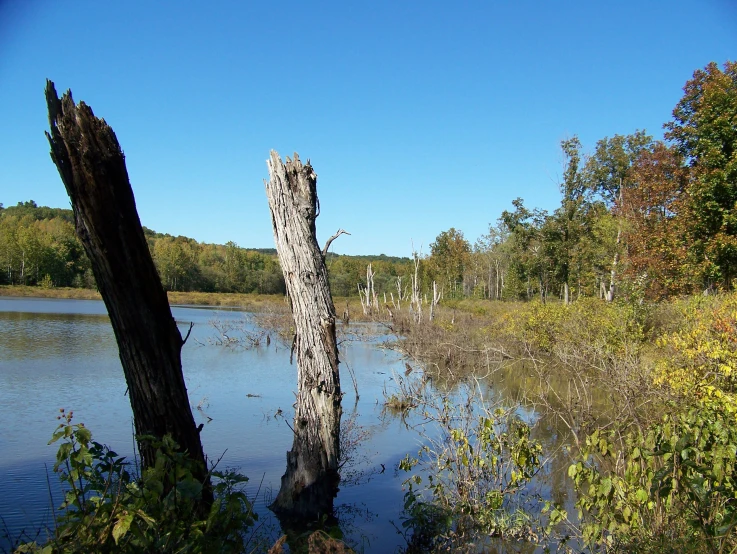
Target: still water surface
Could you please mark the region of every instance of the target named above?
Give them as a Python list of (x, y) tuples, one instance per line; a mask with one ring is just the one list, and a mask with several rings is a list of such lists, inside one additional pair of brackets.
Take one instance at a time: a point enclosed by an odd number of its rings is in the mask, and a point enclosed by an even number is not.
[[(11, 535), (52, 525), (47, 473), (56, 505), (61, 501), (56, 475), (51, 472), (57, 447), (47, 445), (61, 407), (74, 412), (74, 421), (86, 423), (96, 440), (131, 458), (133, 453), (132, 414), (112, 329), (102, 301), (0, 298), (0, 446), (0, 515)], [(272, 526), (275, 540), (279, 530), (265, 506), (276, 493), (285, 465), (285, 453), (291, 446), (291, 425), (297, 369), (289, 364), (289, 349), (277, 341), (249, 350), (211, 345), (210, 341), (216, 334), (211, 321), (242, 320), (243, 312), (198, 307), (175, 307), (171, 308), (184, 337), (191, 321), (195, 325), (182, 353), (184, 374), (196, 422), (205, 424), (201, 435), (205, 452), (212, 461), (222, 456), (221, 467), (237, 467), (250, 478), (249, 490), (263, 519)], [(391, 373), (403, 371), (403, 362), (395, 352), (378, 347), (378, 342), (347, 341), (343, 347), (341, 376), (344, 393), (344, 422), (356, 408), (358, 422), (369, 434), (361, 444), (359, 470), (366, 472), (356, 485), (343, 483), (335, 504), (348, 543), (362, 552), (392, 552), (405, 543), (391, 522), (400, 527), (403, 476), (393, 471), (401, 457), (417, 451), (417, 437), (398, 420), (382, 414), (383, 390), (392, 388)], [(360, 397), (358, 403), (346, 370), (348, 365), (355, 371)], [(0, 551), (8, 545), (0, 539)]]

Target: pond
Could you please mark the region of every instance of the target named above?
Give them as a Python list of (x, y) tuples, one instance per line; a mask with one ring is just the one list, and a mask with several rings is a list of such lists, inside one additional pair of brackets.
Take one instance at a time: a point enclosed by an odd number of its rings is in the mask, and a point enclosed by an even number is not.
[[(58, 477), (51, 471), (57, 446), (46, 445), (56, 425), (60, 407), (74, 411), (74, 421), (86, 423), (96, 440), (109, 445), (121, 455), (133, 456), (132, 414), (112, 329), (102, 301), (0, 298), (0, 401), (4, 418), (0, 435), (0, 491), (0, 523), (11, 536), (53, 526), (51, 503), (60, 504)], [(198, 307), (172, 307), (172, 311), (184, 336), (191, 322), (195, 325), (182, 353), (183, 370), (196, 423), (205, 425), (200, 437), (209, 460), (221, 459), (220, 467), (236, 467), (250, 478), (248, 491), (274, 540), (279, 536), (278, 524), (266, 507), (277, 492), (292, 439), (290, 428), (296, 384), (296, 367), (289, 363), (289, 348), (275, 340), (255, 348), (228, 348), (211, 344), (216, 332), (211, 322), (243, 321), (243, 312)], [(356, 484), (343, 482), (335, 503), (341, 526), (350, 545), (367, 552), (393, 552), (405, 542), (392, 524), (400, 526), (404, 476), (394, 470), (407, 452), (416, 452), (418, 439), (400, 420), (382, 413), (384, 387), (391, 387), (392, 372), (404, 371), (404, 362), (396, 352), (378, 347), (376, 341), (346, 341), (342, 347), (343, 422), (353, 414), (368, 438), (361, 443), (354, 469), (362, 473)], [(347, 367), (354, 371), (360, 396), (357, 403)], [(0, 549), (8, 549), (7, 536)]]
[[(97, 440), (132, 460), (134, 453), (132, 413), (110, 321), (102, 301), (0, 298), (0, 400), (4, 416), (0, 433), (0, 491), (0, 552), (9, 550), (10, 539), (22, 533), (32, 540), (40, 529), (39, 541), (53, 525), (54, 508), (62, 502), (58, 476), (52, 471), (57, 445), (47, 445), (61, 408), (74, 411), (74, 422), (84, 422)], [(250, 478), (247, 490), (259, 515), (259, 536), (272, 543), (282, 534), (278, 523), (267, 507), (278, 491), (292, 437), (293, 406), (296, 388), (296, 367), (290, 364), (290, 346), (274, 338), (251, 348), (217, 345), (218, 329), (231, 326), (261, 333), (249, 314), (231, 309), (174, 305), (172, 312), (184, 337), (193, 323), (192, 332), (182, 351), (183, 371), (196, 424), (203, 424), (201, 437), (208, 460), (220, 460), (219, 469), (235, 468)], [(397, 469), (406, 454), (415, 455), (422, 444), (422, 415), (413, 411), (405, 419), (384, 409), (384, 402), (404, 376), (406, 360), (385, 345), (388, 337), (372, 324), (351, 324), (341, 341), (341, 370), (344, 428), (353, 428), (347, 439), (357, 446), (351, 462), (346, 466), (335, 503), (337, 518), (347, 544), (359, 552), (396, 552), (407, 543), (402, 533), (403, 482), (409, 475)], [(532, 437), (541, 442), (547, 457), (543, 470), (535, 480), (534, 491), (525, 494), (534, 512), (541, 499), (555, 499), (572, 513), (574, 496), (566, 477), (568, 457), (560, 446), (561, 431), (554, 421), (520, 405), (516, 414), (527, 423), (535, 423)], [(487, 401), (517, 399), (531, 377), (517, 367), (474, 385)], [(519, 551), (521, 544), (496, 544), (497, 551)], [(455, 393), (442, 386), (440, 392), (452, 401)], [(411, 374), (425, 384), (420, 371)], [(434, 390), (432, 379), (425, 385)], [(535, 551), (531, 545), (522, 550)]]

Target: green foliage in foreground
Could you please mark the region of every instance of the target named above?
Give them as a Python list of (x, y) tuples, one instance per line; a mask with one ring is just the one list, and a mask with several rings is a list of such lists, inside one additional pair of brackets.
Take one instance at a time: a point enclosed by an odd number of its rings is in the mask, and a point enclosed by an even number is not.
[(53, 537), (43, 546), (31, 542), (18, 547), (16, 553), (88, 553), (107, 552), (134, 553), (163, 552), (199, 553), (216, 552), (243, 552), (245, 545), (245, 532), (258, 518), (243, 490), (247, 478), (233, 471), (213, 472), (215, 502), (202, 514), (201, 495), (203, 484), (192, 477), (193, 461), (179, 450), (175, 442), (168, 436), (161, 441), (153, 441), (156, 449), (156, 463), (136, 479), (128, 471), (130, 464), (107, 447), (92, 440), (92, 432), (82, 424), (71, 424), (72, 412), (59, 416), (62, 420), (49, 444), (61, 441), (53, 471), (58, 473), (65, 490)]
[(516, 540), (530, 538), (532, 526), (530, 516), (515, 506), (515, 502), (542, 465), (542, 445), (530, 437), (530, 427), (516, 416), (512, 410), (490, 408), (473, 390), (465, 389), (466, 398), (454, 399), (433, 397), (421, 399), (419, 405), (426, 420), (433, 422), (439, 437), (435, 439), (432, 434), (425, 435), (426, 443), (415, 458), (407, 456), (400, 463), (399, 468), (408, 472), (420, 469), (404, 482), (406, 487), (403, 528), (412, 532), (406, 552), (455, 551), (482, 535)]
[(662, 421), (641, 432), (627, 434), (624, 449), (617, 448), (614, 433), (596, 432), (587, 437), (585, 447), (568, 470), (579, 495), (577, 503), (584, 541), (593, 548), (600, 547), (631, 551), (681, 551), (734, 552), (737, 547), (737, 469), (735, 465), (737, 450), (737, 430), (734, 407), (718, 401), (708, 401), (692, 408), (686, 412), (663, 416)]
[[(561, 494), (543, 495), (545, 507), (540, 511), (533, 503), (515, 503), (517, 494), (504, 495), (503, 510), (495, 510), (495, 499), (476, 492), (495, 489), (483, 485), (483, 474), (466, 471), (465, 462), (484, 458), (484, 441), (479, 439), (478, 416), (491, 417), (480, 413), (461, 415), (467, 406), (463, 396), (451, 393), (454, 403), (432, 411), (426, 397), (405, 386), (387, 398), (419, 412), (442, 429), (445, 442), (430, 443), (414, 470), (421, 482), (409, 481), (414, 490), (407, 495), (406, 528), (412, 532), (407, 552), (480, 551), (481, 546), (496, 546), (493, 537), (528, 539), (530, 551), (537, 546), (558, 552), (737, 553), (737, 292), (656, 303), (581, 299), (567, 306), (560, 303), (458, 303), (459, 308), (474, 315), (441, 313), (431, 325), (414, 326), (403, 343), (412, 357), (425, 361), (435, 382), (475, 372), (494, 375), (513, 396), (524, 397), (552, 423), (556, 418), (571, 435), (558, 434), (553, 447), (564, 447), (560, 461), (569, 470), (565, 484), (556, 480), (557, 493), (575, 487), (577, 504), (574, 511)], [(514, 455), (508, 448), (498, 457), (513, 470)], [(536, 482), (524, 490), (521, 498), (534, 499)], [(460, 354), (444, 359), (449, 345), (456, 345)], [(489, 361), (489, 354), (504, 353), (495, 360)], [(408, 458), (404, 464), (408, 469), (416, 462)], [(480, 499), (470, 504), (462, 495)], [(505, 428), (493, 426), (497, 434)]]

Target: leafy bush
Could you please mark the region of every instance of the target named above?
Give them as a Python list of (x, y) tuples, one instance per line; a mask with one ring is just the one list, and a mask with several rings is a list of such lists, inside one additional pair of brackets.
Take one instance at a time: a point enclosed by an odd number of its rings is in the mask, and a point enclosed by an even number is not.
[(529, 517), (513, 505), (516, 495), (524, 489), (541, 467), (542, 445), (530, 437), (530, 427), (510, 410), (489, 408), (471, 386), (464, 385), (458, 398), (427, 396), (420, 405), (425, 420), (434, 424), (425, 436), (426, 444), (420, 449), (416, 458), (407, 456), (400, 463), (400, 469), (410, 472), (416, 467), (421, 470), (406, 480), (404, 528), (412, 530), (411, 550), (426, 551), (435, 548), (460, 548), (480, 535), (525, 538), (530, 532)]
[(621, 355), (643, 339), (640, 310), (636, 307), (628, 304), (606, 303), (594, 298), (583, 298), (567, 306), (561, 303), (547, 303), (533, 302), (521, 305), (513, 312), (507, 313), (505, 317), (505, 327), (508, 338), (516, 342), (523, 342), (535, 350), (547, 353), (557, 353), (562, 349), (594, 349), (612, 356)]
[(156, 450), (155, 464), (135, 479), (129, 471), (130, 463), (106, 446), (92, 440), (92, 433), (83, 423), (71, 424), (73, 413), (62, 410), (60, 423), (49, 444), (60, 442), (54, 471), (58, 473), (65, 490), (53, 537), (43, 546), (31, 542), (17, 548), (17, 553), (39, 553), (152, 552), (242, 552), (245, 545), (244, 532), (258, 519), (242, 488), (247, 478), (233, 471), (212, 472), (215, 501), (203, 511), (202, 498), (203, 484), (193, 477), (194, 463), (168, 435), (161, 441), (149, 438)]
[(657, 382), (666, 384), (681, 392), (692, 395), (695, 390), (706, 396), (723, 397), (734, 404), (737, 391), (737, 292), (710, 298), (695, 297), (678, 307), (683, 323), (679, 328), (663, 335), (656, 341), (662, 352), (656, 365), (656, 378)]
[(568, 470), (578, 492), (578, 506), (584, 540), (593, 548), (597, 546), (635, 551), (686, 551), (733, 552), (737, 545), (737, 473), (736, 469), (737, 429), (733, 407), (720, 401), (706, 401), (683, 413), (664, 416), (660, 422), (643, 432), (626, 435), (624, 449), (615, 448), (614, 433), (595, 432), (586, 438), (586, 445)]

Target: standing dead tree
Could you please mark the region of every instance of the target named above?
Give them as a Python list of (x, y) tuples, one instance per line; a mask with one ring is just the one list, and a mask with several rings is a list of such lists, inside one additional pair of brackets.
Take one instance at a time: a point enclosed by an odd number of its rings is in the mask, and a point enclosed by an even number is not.
[(370, 262), (367, 267), (366, 278), (366, 284), (365, 288), (360, 282), (358, 285), (358, 289), (361, 303), (364, 315), (371, 315), (375, 307), (378, 311), (378, 301), (376, 297), (376, 293), (374, 287), (374, 278), (375, 274), (372, 269), (372, 265)]
[[(196, 478), (205, 484), (203, 498), (209, 503), (212, 497), (202, 445), (191, 411), (181, 366), (181, 349), (184, 342), (172, 316), (167, 297), (150, 254), (137, 212), (122, 150), (112, 129), (83, 102), (76, 105), (69, 90), (60, 100), (51, 81), (47, 81), (46, 92), (50, 129), (46, 134), (51, 148), (51, 155), (71, 200), (77, 234), (91, 263), (98, 287), (109, 314), (128, 388), (137, 436), (149, 435), (160, 439), (169, 434), (200, 466)], [(150, 441), (139, 441), (143, 468), (151, 467), (155, 461), (155, 453)]]
[(420, 256), (413, 248), (413, 254), (414, 272), (411, 276), (411, 286), (412, 294), (410, 304), (410, 310), (416, 322), (419, 323), (422, 321), (422, 300), (420, 290), (419, 276)]
[(433, 281), (433, 295), (430, 307), (429, 321), (432, 322), (434, 319), (435, 308), (439, 303), (442, 297), (442, 290), (439, 291), (437, 285), (436, 281)]
[(390, 296), (392, 305), (396, 311), (401, 311), (401, 302), (406, 300), (408, 293), (406, 288), (407, 287), (403, 288), (402, 281), (403, 277), (398, 275), (395, 279), (395, 283), (398, 293), (396, 301), (394, 298), (393, 292), (390, 292)]
[(339, 479), (341, 394), (335, 324), (335, 310), (329, 288), (324, 256), (317, 243), (315, 222), (319, 208), (316, 186), (317, 177), (309, 161), (303, 165), (296, 154), (284, 164), (276, 151), (271, 151), (268, 162), (269, 181), (265, 182), (277, 251), (291, 304), (296, 331), (293, 348), (296, 353), (298, 372), (298, 389), (295, 410), (293, 447), (287, 454), (287, 467), (281, 481), (281, 487), (271, 509), (280, 516), (304, 520), (331, 513)]

